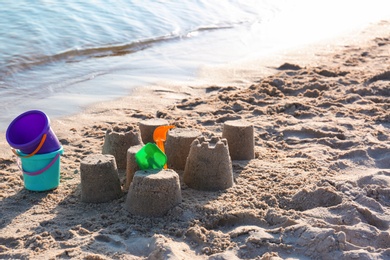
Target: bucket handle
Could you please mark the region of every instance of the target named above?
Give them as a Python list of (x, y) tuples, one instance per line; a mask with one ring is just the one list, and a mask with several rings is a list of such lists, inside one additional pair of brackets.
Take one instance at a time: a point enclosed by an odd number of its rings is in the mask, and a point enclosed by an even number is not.
[(46, 171), (57, 161), (60, 156), (60, 153), (57, 153), (57, 154), (52, 160), (49, 164), (42, 169), (34, 172), (28, 172), (24, 171), (24, 170), (20, 164), (18, 159), (18, 165), (20, 170), (25, 174), (31, 176), (35, 176), (40, 174)]
[(34, 155), (40, 150), (44, 143), (46, 139), (47, 135), (46, 133), (44, 134), (43, 134), (42, 138), (39, 144), (35, 150), (31, 153), (27, 155), (23, 156), (18, 153), (15, 149), (11, 149), (14, 154), (19, 157), (24, 158), (32, 157)]

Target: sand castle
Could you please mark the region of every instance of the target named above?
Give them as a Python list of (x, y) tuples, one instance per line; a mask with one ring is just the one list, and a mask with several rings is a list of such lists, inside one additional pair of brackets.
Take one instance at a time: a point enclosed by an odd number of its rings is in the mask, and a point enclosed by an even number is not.
[[(124, 207), (133, 214), (152, 217), (161, 217), (182, 201), (180, 182), (179, 174), (175, 170), (183, 171), (183, 181), (189, 187), (197, 190), (212, 191), (222, 190), (232, 187), (234, 183), (230, 150), (237, 160), (248, 160), (254, 158), (254, 148), (253, 127), (250, 123), (238, 120), (225, 122), (223, 129), (222, 137), (213, 136), (209, 137), (202, 136), (200, 130), (188, 129), (173, 129), (169, 130), (165, 144), (165, 149), (168, 160), (168, 167), (161, 166), (161, 169), (148, 169), (142, 168), (138, 165), (137, 156), (144, 148), (140, 136), (148, 142), (151, 134), (153, 139), (153, 130), (162, 125), (167, 125), (166, 120), (147, 120), (139, 123), (139, 130), (131, 127), (124, 129), (115, 128), (107, 131), (103, 147), (103, 152), (110, 152), (116, 155), (90, 155), (81, 162), (82, 190), (82, 201), (95, 203), (104, 202), (118, 198), (121, 194), (116, 161), (122, 163), (125, 159), (126, 179), (123, 189), (128, 192)], [(149, 155), (148, 160), (155, 160), (153, 154)], [(229, 148), (231, 142), (233, 149)]]
[(202, 190), (213, 191), (227, 189), (233, 185), (233, 174), (232, 165), (229, 153), (227, 140), (219, 137), (212, 137), (209, 139), (203, 136), (196, 138), (192, 143), (185, 167), (183, 179), (186, 184), (191, 188)]
[(130, 126), (123, 128), (117, 126), (107, 130), (106, 133), (102, 150), (102, 154), (112, 154), (115, 158), (118, 169), (126, 169), (126, 160), (127, 162), (126, 153), (130, 146), (138, 145), (142, 144), (141, 137), (137, 128), (132, 126)]
[(128, 190), (134, 175), (136, 171), (140, 170), (140, 169), (136, 161), (135, 154), (144, 146), (140, 145), (134, 145), (136, 146), (131, 146), (127, 151), (127, 155), (126, 174), (126, 182), (124, 188), (124, 190)]
[(114, 155), (109, 155), (96, 154), (88, 156), (82, 160), (80, 165), (81, 183), (81, 201), (89, 203), (98, 203), (107, 202), (118, 198), (122, 196), (122, 194), (118, 172)]
[(250, 160), (255, 158), (254, 147), (254, 126), (250, 123), (246, 121), (242, 120), (233, 120), (224, 122), (223, 128), (222, 137), (227, 139), (229, 146), (229, 152), (232, 160)]
[(163, 170), (142, 170), (135, 173), (134, 177), (129, 189), (125, 204), (125, 208), (132, 213), (137, 215), (155, 217), (160, 217), (166, 214), (171, 209), (177, 205), (182, 201), (181, 189), (180, 185), (179, 176), (175, 171), (169, 169)]
[(186, 162), (189, 152), (191, 144), (195, 139), (201, 135), (201, 133), (199, 130), (191, 129), (176, 128), (169, 131), (167, 135), (167, 139), (165, 145), (165, 152), (167, 156), (168, 160), (168, 167), (175, 170), (184, 170)]
[(168, 121), (164, 119), (147, 119), (149, 120), (144, 120), (140, 122), (138, 124), (142, 139), (143, 143), (145, 144), (150, 142), (154, 142), (153, 137), (154, 130), (158, 127), (164, 125), (168, 125)]

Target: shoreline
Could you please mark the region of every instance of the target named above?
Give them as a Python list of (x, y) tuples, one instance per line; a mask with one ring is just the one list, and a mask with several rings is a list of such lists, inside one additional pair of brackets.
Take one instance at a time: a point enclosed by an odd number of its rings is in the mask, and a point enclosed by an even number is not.
[[(131, 70), (113, 70), (109, 73), (91, 77), (87, 80), (81, 79), (75, 83), (75, 88), (65, 89), (63, 94), (54, 92), (46, 98), (39, 98), (39, 96), (32, 96), (27, 100), (17, 99), (13, 102), (19, 106), (7, 106), (0, 118), (1, 123), (0, 132), (5, 132), (8, 123), (22, 112), (33, 109), (45, 110), (52, 119), (64, 117), (80, 113), (97, 103), (121, 99), (122, 96), (132, 95), (133, 88), (161, 85), (179, 84), (190, 85), (194, 82), (202, 82), (206, 85), (218, 78), (215, 84), (225, 84), (232, 73), (237, 75), (238, 82), (245, 78), (249, 84), (250, 73), (262, 76), (276, 72), (266, 67), (272, 62), (275, 67), (278, 64), (272, 60), (277, 56), (282, 63), (285, 58), (293, 57), (298, 51), (304, 60), (309, 59), (301, 51), (326, 44), (333, 45), (341, 38), (349, 38), (364, 28), (362, 24), (345, 28), (332, 35), (328, 33), (321, 37), (315, 36), (316, 41), (301, 40), (295, 41), (291, 44), (284, 44), (284, 35), (287, 31), (282, 25), (288, 21), (273, 21), (280, 32), (265, 31), (263, 36), (265, 40), (264, 47), (259, 49), (247, 47), (244, 45), (253, 45), (259, 38), (240, 35), (238, 37), (250, 38), (241, 47), (246, 50), (239, 53), (248, 60), (237, 61), (238, 55), (234, 58), (230, 58), (214, 61), (216, 65), (210, 65), (209, 62), (213, 63), (213, 59), (202, 59), (196, 60), (196, 55), (192, 54), (190, 58), (198, 66), (193, 66), (176, 60), (180, 55), (173, 57), (173, 65), (159, 61), (158, 56), (152, 57), (157, 64), (156, 67), (169, 66), (161, 74), (151, 71), (151, 78), (147, 74), (131, 75)], [(250, 69), (254, 67), (250, 72), (241, 72), (239, 66)], [(301, 30), (295, 37), (307, 39)], [(325, 30), (327, 26), (320, 24), (318, 31)], [(235, 38), (231, 31), (226, 37)], [(198, 38), (200, 45), (208, 44)], [(138, 57), (134, 62), (140, 62), (143, 57)], [(174, 52), (172, 46), (168, 46), (169, 52)], [(290, 32), (285, 37), (294, 37)], [(104, 85), (110, 85), (109, 89), (105, 90)], [(371, 21), (367, 26), (375, 27)], [(290, 30), (294, 32), (294, 26), (290, 25)], [(97, 92), (94, 87), (96, 85), (100, 86)], [(250, 65), (260, 62), (262, 65)], [(145, 63), (143, 69), (148, 70)], [(251, 53), (256, 51), (256, 57)], [(276, 47), (271, 44), (274, 40)], [(215, 55), (221, 56), (221, 52)], [(368, 18), (367, 22), (373, 20)], [(222, 66), (218, 65), (222, 61)], [(170, 79), (173, 75), (174, 79)], [(165, 81), (161, 82), (161, 78)]]
[[(390, 48), (389, 21), (384, 21), (358, 34), (349, 36), (333, 45), (318, 45), (270, 60), (254, 61), (252, 66), (228, 65), (225, 69), (205, 67), (199, 72), (204, 81), (199, 84), (185, 84), (156, 85), (136, 89), (132, 95), (113, 101), (96, 104), (77, 114), (52, 120), (52, 127), (65, 148), (65, 155), (61, 158), (62, 178), (60, 186), (54, 191), (39, 193), (25, 191), (15, 161), (5, 140), (0, 146), (0, 167), (2, 209), (1, 214), (0, 256), (8, 258), (33, 258), (120, 259), (160, 259), (169, 257), (199, 259), (237, 259), (261, 257), (258, 259), (301, 259), (322, 258), (345, 259), (356, 257), (371, 259), (390, 257), (388, 246), (390, 242), (390, 157), (389, 70)], [(181, 128), (194, 128), (219, 135), (225, 120), (244, 119), (255, 125), (255, 159), (248, 161), (233, 161), (234, 186), (224, 191), (204, 192), (191, 189), (182, 183), (183, 202), (159, 219), (139, 217), (128, 213), (123, 207), (126, 196), (108, 203), (92, 204), (80, 202), (79, 162), (89, 154), (100, 153), (106, 129), (116, 126), (135, 125), (143, 119), (161, 117)], [(220, 82), (230, 74), (227, 84)], [(214, 69), (211, 76), (206, 73)], [(120, 171), (122, 182), (124, 172)]]

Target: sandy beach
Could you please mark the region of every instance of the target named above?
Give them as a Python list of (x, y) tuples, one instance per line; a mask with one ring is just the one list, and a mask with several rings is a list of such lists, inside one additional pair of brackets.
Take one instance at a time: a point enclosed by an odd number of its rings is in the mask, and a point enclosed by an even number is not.
[[(249, 69), (234, 69), (234, 75), (227, 69), (217, 82), (226, 77), (225, 84), (158, 85), (137, 89), (133, 95), (116, 101), (97, 104), (76, 115), (52, 120), (52, 127), (65, 150), (61, 160), (61, 183), (57, 189), (46, 192), (32, 192), (24, 189), (22, 176), (3, 134), (0, 145), (0, 258), (5, 259), (390, 259), (390, 22), (383, 21), (359, 34), (359, 41), (350, 38), (341, 45), (324, 45), (316, 50), (304, 50), (275, 58), (271, 63)], [(182, 202), (160, 218), (142, 217), (129, 213), (124, 207), (127, 190), (120, 199), (100, 204), (84, 203), (80, 200), (80, 162), (88, 155), (101, 153), (106, 131), (116, 126), (137, 128), (140, 121), (160, 117), (179, 128), (197, 129), (203, 133), (221, 136), (224, 121), (244, 119), (254, 125), (255, 147), (255, 159), (244, 161), (232, 161), (234, 184), (231, 188), (214, 192), (193, 190), (181, 182)], [(125, 183), (125, 170), (119, 170), (121, 184)], [(207, 78), (207, 68), (200, 73)]]

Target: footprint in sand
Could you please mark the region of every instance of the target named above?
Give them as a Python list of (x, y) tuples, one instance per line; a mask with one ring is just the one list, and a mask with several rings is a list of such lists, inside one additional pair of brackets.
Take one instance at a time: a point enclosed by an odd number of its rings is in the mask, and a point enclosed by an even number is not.
[(380, 171), (375, 174), (365, 176), (357, 180), (358, 187), (365, 189), (368, 196), (378, 202), (381, 210), (385, 206), (390, 207), (390, 171)]
[(248, 225), (263, 226), (267, 226), (267, 224), (256, 216), (250, 213), (244, 212), (240, 212), (240, 213), (229, 215), (224, 216), (220, 219), (217, 221), (215, 221), (215, 225), (214, 225), (210, 228), (219, 228), (224, 227), (229, 228), (242, 225)]
[(373, 82), (381, 80), (384, 81), (390, 81), (390, 71), (386, 71), (381, 73), (380, 73), (370, 78), (367, 82), (367, 84), (373, 83)]
[(345, 140), (346, 138), (344, 134), (343, 135), (343, 130), (338, 128), (331, 129), (325, 126), (320, 126), (318, 129), (310, 126), (300, 125), (294, 125), (296, 126), (291, 126), (284, 129), (283, 131), (283, 135), (285, 140), (290, 139), (319, 139), (327, 137), (332, 138), (337, 138), (341, 140)]
[(384, 188), (390, 188), (390, 171), (380, 171), (375, 174), (370, 175), (362, 177), (356, 181), (359, 187), (363, 187), (369, 185), (375, 185)]
[(375, 146), (377, 147), (372, 147), (367, 150), (369, 156), (374, 159), (376, 166), (381, 169), (389, 169), (390, 167), (390, 147), (381, 147)]
[(97, 246), (100, 247), (105, 247), (110, 248), (113, 250), (125, 250), (126, 247), (124, 243), (122, 243), (120, 239), (113, 236), (103, 234), (99, 234), (94, 237), (95, 243), (97, 242)]
[(310, 191), (305, 189), (300, 191), (293, 196), (291, 200), (291, 208), (296, 210), (303, 211), (314, 208), (321, 207), (329, 207), (337, 205), (342, 202), (342, 197), (338, 194), (336, 190), (330, 187), (320, 187)]

